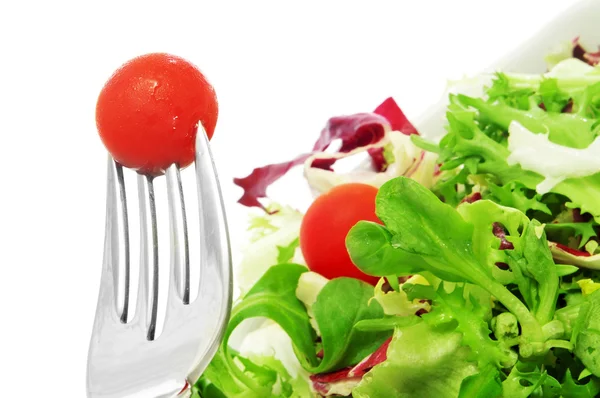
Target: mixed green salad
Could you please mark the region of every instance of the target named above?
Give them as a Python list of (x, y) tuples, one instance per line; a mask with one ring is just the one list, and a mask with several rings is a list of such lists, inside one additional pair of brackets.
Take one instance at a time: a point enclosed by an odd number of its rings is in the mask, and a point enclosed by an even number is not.
[[(440, 140), (424, 139), (390, 98), (373, 112), (331, 118), (312, 150), (289, 162), (257, 168), (248, 177), (235, 181), (246, 190), (240, 203), (263, 209), (250, 222), (252, 237), (237, 279), (241, 292), (235, 303), (220, 350), (194, 388), (194, 397), (299, 397), (350, 396), (358, 398), (397, 397), (600, 397), (600, 96), (600, 53), (588, 52), (576, 40), (561, 51), (547, 56), (548, 71), (541, 74), (498, 73), (472, 80), (469, 92), (481, 91), (480, 96), (450, 91), (445, 121), (446, 133)], [(344, 184), (357, 183), (378, 187), (373, 205), (377, 221), (358, 220), (343, 235), (346, 253), (364, 277), (325, 277), (312, 266), (300, 236), (307, 214), (278, 203), (263, 204), (267, 186), (296, 165), (303, 165), (307, 182), (319, 197)], [(343, 173), (333, 167), (336, 161), (363, 154), (365, 165)], [(323, 220), (318, 226), (325, 234), (337, 224)], [(341, 141), (338, 151), (331, 151), (330, 143)]]

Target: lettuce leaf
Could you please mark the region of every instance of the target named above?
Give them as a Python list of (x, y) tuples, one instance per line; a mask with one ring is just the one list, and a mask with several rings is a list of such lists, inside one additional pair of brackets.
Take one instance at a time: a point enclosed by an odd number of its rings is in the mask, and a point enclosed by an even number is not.
[(461, 346), (461, 333), (441, 327), (436, 328), (423, 321), (407, 328), (397, 329), (387, 351), (387, 360), (376, 366), (364, 376), (362, 380), (352, 392), (353, 397), (358, 398), (398, 397), (415, 398), (454, 398), (458, 396), (463, 379), (478, 372), (476, 364), (468, 361), (470, 353), (468, 348)]
[(273, 204), (268, 208), (273, 213), (255, 215), (251, 216), (248, 230), (249, 236), (249, 244), (241, 250), (242, 258), (237, 268), (235, 282), (242, 297), (249, 291), (271, 266), (287, 262), (302, 263), (298, 257), (299, 251), (296, 242), (298, 237), (303, 214), (298, 211), (287, 206)]
[[(194, 384), (192, 397), (213, 398), (303, 398), (311, 396), (310, 387), (307, 380), (299, 376), (293, 378), (280, 361), (271, 356), (261, 356), (245, 357), (233, 351), (227, 354), (220, 348), (200, 379)], [(262, 387), (259, 391), (249, 389), (238, 380), (229, 370), (227, 355), (233, 355), (235, 366), (247, 376)]]
[(385, 292), (382, 288), (385, 279), (381, 278), (375, 288), (373, 299), (377, 301), (382, 307), (386, 315), (393, 315), (404, 316), (413, 315), (421, 310), (428, 311), (431, 307), (424, 296), (410, 298), (405, 290), (407, 284), (412, 285), (417, 284), (421, 286), (429, 285), (426, 279), (419, 275), (415, 275), (407, 280), (405, 283), (401, 284), (398, 291), (393, 290)]
[[(540, 211), (548, 214), (550, 196), (541, 196), (548, 190), (563, 197), (562, 206), (581, 209), (581, 213), (589, 213), (598, 221), (600, 217), (600, 204), (596, 199), (600, 193), (600, 173), (589, 173), (585, 175), (576, 175), (580, 171), (573, 171), (562, 178), (548, 180), (536, 171), (550, 170), (544, 164), (556, 164), (555, 169), (567, 171), (570, 167), (557, 167), (561, 159), (533, 143), (520, 145), (519, 149), (534, 151), (534, 157), (528, 155), (521, 158), (538, 165), (535, 171), (527, 170), (511, 157), (514, 148), (509, 147), (509, 126), (520, 125), (534, 137), (540, 135), (554, 145), (584, 151), (600, 133), (600, 70), (577, 60), (570, 59), (559, 63), (548, 75), (534, 75), (498, 74), (488, 92), (488, 100), (464, 95), (450, 95), (450, 103), (447, 110), (448, 132), (436, 147), (431, 143), (424, 143), (422, 139), (412, 138), (416, 145), (437, 152), (445, 174), (432, 189), (449, 203), (457, 205), (461, 197), (455, 198), (457, 187), (470, 185), (468, 180), (476, 177), (485, 179), (488, 183), (493, 196), (502, 204), (516, 207), (523, 211)], [(537, 197), (520, 195), (538, 189)], [(511, 198), (513, 192), (518, 195)]]
[[(376, 302), (369, 302), (373, 294), (372, 286), (362, 281), (351, 278), (339, 278), (327, 281), (320, 290), (312, 307), (314, 318), (321, 335), (321, 340), (319, 345), (306, 307), (296, 296), (300, 278), (308, 271), (304, 266), (296, 264), (280, 264), (271, 267), (234, 308), (221, 346), (222, 356), (214, 360), (214, 366), (221, 368), (226, 365), (228, 379), (232, 379), (235, 385), (242, 386), (242, 390), (261, 396), (270, 396), (273, 386), (282, 384), (274, 379), (264, 379), (275, 375), (255, 367), (268, 365), (238, 355), (229, 345), (230, 338), (238, 326), (247, 319), (258, 318), (267, 318), (277, 323), (289, 337), (295, 354), (301, 366), (309, 373), (324, 373), (355, 365), (378, 349), (392, 334), (392, 330), (363, 330), (353, 327), (361, 321), (384, 318), (383, 308)], [(322, 347), (322, 359), (318, 358), (316, 351)], [(207, 378), (216, 378), (208, 373)]]
[(585, 384), (577, 384), (573, 378), (570, 371), (567, 371), (566, 375), (561, 388), (561, 393), (563, 397), (578, 398), (592, 398), (597, 397), (600, 392), (600, 379), (593, 377)]
[[(381, 186), (376, 199), (376, 213), (385, 226), (363, 221), (356, 224), (350, 231), (346, 239), (348, 249), (355, 264), (365, 273), (372, 274), (371, 252), (396, 251), (419, 257), (418, 264), (411, 264), (446, 281), (471, 283), (487, 291), (517, 317), (521, 326), (520, 354), (524, 356), (540, 355), (549, 349), (543, 343), (547, 340), (540, 327), (552, 319), (556, 303), (558, 287), (558, 279), (542, 227), (537, 221), (529, 221), (526, 216), (514, 209), (505, 209), (489, 201), (462, 204), (460, 212), (439, 200), (433, 193), (410, 179), (399, 177)], [(514, 244), (514, 250), (505, 250), (507, 260), (514, 274), (514, 282), (525, 299), (525, 303), (504, 286), (505, 281), (499, 280), (494, 276), (495, 263), (488, 262), (489, 252), (499, 248), (481, 240), (495, 238), (491, 226), (493, 221), (503, 223), (509, 230), (510, 234), (507, 238)], [(393, 257), (391, 261), (374, 267), (379, 274), (392, 275), (404, 266)], [(368, 231), (384, 230), (374, 235)], [(372, 236), (377, 236), (376, 240), (368, 240)], [(485, 224), (491, 227), (485, 231)]]
[(476, 374), (468, 376), (463, 380), (459, 393), (458, 398), (497, 398), (502, 395), (502, 387), (499, 370), (493, 366), (489, 365)]
[(600, 377), (600, 290), (597, 290), (586, 296), (586, 300), (582, 305), (577, 319), (573, 328), (572, 341), (575, 341), (575, 346), (574, 353), (581, 361), (591, 373), (597, 377)]
[(468, 346), (473, 354), (469, 359), (477, 363), (479, 367), (483, 369), (490, 364), (497, 368), (509, 368), (517, 362), (517, 354), (509, 348), (490, 338), (491, 332), (487, 322), (491, 317), (490, 299), (484, 306), (462, 286), (456, 286), (452, 292), (447, 292), (444, 286), (440, 286), (437, 292), (432, 312), (424, 316), (430, 323), (435, 317), (446, 323), (452, 320), (456, 322), (456, 331), (461, 333), (462, 337), (461, 344)]
[(362, 320), (378, 319), (384, 316), (383, 310), (377, 302), (369, 302), (373, 294), (372, 286), (359, 280), (345, 277), (331, 280), (324, 287), (319, 294), (313, 308), (315, 319), (320, 329), (323, 352), (323, 358), (318, 366), (307, 369), (312, 373), (321, 373), (339, 369), (356, 364), (372, 353), (392, 335), (390, 331), (363, 331), (355, 329), (353, 325)]
[(545, 371), (540, 370), (535, 364), (531, 365), (529, 364), (519, 363), (512, 368), (509, 374), (502, 383), (503, 393), (502, 397), (511, 398), (526, 398), (532, 396), (538, 396), (546, 398), (560, 398), (561, 386), (559, 382)]

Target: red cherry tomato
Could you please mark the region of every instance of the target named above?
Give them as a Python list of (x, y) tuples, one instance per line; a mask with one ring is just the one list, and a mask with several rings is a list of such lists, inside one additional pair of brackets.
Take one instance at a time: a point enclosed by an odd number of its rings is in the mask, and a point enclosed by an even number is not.
[(311, 205), (303, 217), (300, 232), (300, 246), (305, 260), (310, 270), (330, 279), (342, 276), (356, 278), (375, 285), (380, 278), (367, 275), (358, 269), (352, 262), (345, 246), (345, 240), (349, 231), (358, 221), (363, 220), (381, 223), (375, 213), (375, 200), (378, 189), (372, 186), (360, 183), (349, 183), (337, 186), (317, 198)]
[(193, 162), (195, 151), (195, 140), (198, 122), (202, 123), (210, 140), (214, 131), (218, 115), (218, 105), (214, 89), (199, 70), (189, 62), (177, 56), (161, 53), (152, 53), (135, 58), (126, 63), (113, 74), (100, 92), (96, 108), (96, 124), (102, 141), (115, 160), (124, 166), (145, 174), (156, 175), (162, 174), (166, 168), (175, 163), (184, 168)]

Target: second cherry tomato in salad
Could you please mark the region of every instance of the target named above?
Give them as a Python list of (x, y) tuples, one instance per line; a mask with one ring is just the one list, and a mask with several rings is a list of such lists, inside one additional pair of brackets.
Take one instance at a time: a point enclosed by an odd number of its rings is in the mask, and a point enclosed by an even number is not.
[(348, 232), (358, 221), (363, 220), (381, 223), (375, 213), (375, 200), (378, 190), (375, 186), (359, 183), (347, 183), (335, 187), (318, 197), (311, 205), (303, 217), (300, 233), (300, 245), (303, 256), (310, 270), (320, 274), (329, 279), (340, 277), (350, 277), (362, 280), (368, 283), (375, 285), (380, 278), (365, 274), (353, 264), (346, 248), (345, 241)]
[(102, 141), (115, 160), (124, 166), (149, 175), (160, 175), (167, 168), (174, 163), (184, 168), (193, 162), (195, 154), (195, 140), (198, 123), (201, 123), (210, 139), (213, 134), (218, 116), (218, 104), (214, 89), (198, 68), (183, 58), (164, 53), (152, 53), (137, 57), (126, 63), (115, 72), (102, 89), (97, 102), (96, 111), (96, 124)]

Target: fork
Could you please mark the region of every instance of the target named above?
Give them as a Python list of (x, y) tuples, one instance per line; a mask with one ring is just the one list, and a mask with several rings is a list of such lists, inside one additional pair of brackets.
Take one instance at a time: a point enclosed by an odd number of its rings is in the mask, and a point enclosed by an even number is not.
[[(190, 303), (190, 277), (188, 232), (184, 198), (179, 168), (173, 165), (166, 171), (170, 237), (170, 267), (166, 309), (162, 333), (156, 337), (158, 290), (158, 234), (153, 177), (138, 175), (138, 195), (140, 214), (140, 259), (138, 299), (135, 313), (129, 321), (130, 270), (128, 208), (122, 167), (109, 156), (107, 182), (107, 207), (103, 266), (98, 300), (87, 364), (87, 394), (89, 398), (153, 398), (190, 397), (192, 385), (206, 368), (219, 346), (230, 313), (232, 292), (230, 247), (224, 207), (214, 163), (205, 131), (200, 123), (196, 137), (195, 167), (200, 213), (200, 278), (197, 298)], [(124, 302), (120, 315), (117, 309), (117, 292), (124, 283)]]

